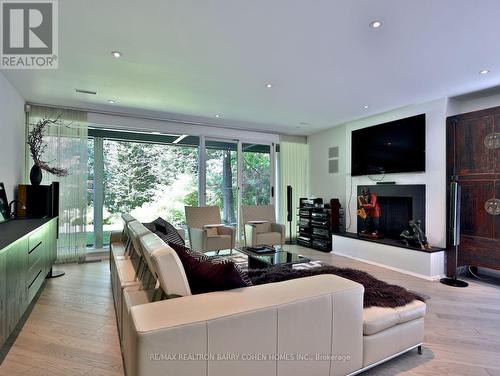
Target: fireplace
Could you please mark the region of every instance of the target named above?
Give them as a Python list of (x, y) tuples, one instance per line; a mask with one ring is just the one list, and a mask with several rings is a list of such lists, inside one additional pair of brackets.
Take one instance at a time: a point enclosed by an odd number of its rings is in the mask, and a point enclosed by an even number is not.
[[(401, 232), (408, 228), (408, 222), (413, 219), (421, 221), (421, 227), (425, 232), (425, 185), (409, 185), (387, 184), (381, 184), (377, 185), (361, 185), (357, 187), (358, 197), (364, 188), (368, 188), (371, 193), (377, 194), (377, 200), (381, 209), (381, 216), (379, 220), (379, 233), (385, 238), (399, 240)], [(358, 232), (364, 228), (364, 221), (358, 216)]]

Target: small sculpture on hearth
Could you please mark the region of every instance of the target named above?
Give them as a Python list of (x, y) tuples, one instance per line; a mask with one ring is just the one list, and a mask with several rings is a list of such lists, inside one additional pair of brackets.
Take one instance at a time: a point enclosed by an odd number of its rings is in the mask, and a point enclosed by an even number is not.
[(370, 234), (374, 237), (379, 237), (379, 229), (380, 219), (382, 212), (375, 193), (371, 193), (367, 187), (363, 187), (361, 194), (358, 198), (358, 207), (357, 214), (363, 221), (364, 227), (360, 233), (363, 234)]
[(423, 250), (432, 248), (428, 242), (427, 238), (424, 232), (421, 227), (421, 220), (409, 220), (409, 226), (410, 228), (403, 231), (400, 236), (402, 242), (407, 246), (414, 244), (416, 244)]

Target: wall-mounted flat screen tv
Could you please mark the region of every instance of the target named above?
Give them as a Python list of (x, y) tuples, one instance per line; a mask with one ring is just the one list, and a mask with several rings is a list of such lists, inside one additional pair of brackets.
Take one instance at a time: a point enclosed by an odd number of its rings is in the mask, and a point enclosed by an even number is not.
[(426, 121), (425, 114), (419, 115), (382, 124), (353, 131), (352, 136), (351, 171), (352, 176), (410, 172), (425, 172), (425, 135)]

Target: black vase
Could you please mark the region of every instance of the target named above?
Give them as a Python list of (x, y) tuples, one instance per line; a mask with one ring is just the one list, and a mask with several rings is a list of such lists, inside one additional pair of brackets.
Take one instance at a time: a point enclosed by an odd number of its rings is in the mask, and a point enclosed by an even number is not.
[(42, 171), (41, 169), (37, 164), (33, 165), (30, 171), (30, 180), (32, 185), (36, 186), (40, 185), (43, 176), (42, 175)]

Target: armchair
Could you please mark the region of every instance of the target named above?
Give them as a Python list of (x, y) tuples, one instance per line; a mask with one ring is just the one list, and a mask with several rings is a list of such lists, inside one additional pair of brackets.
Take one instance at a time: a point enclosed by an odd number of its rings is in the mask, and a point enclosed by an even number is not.
[(255, 205), (242, 205), (241, 209), (242, 219), (244, 226), (245, 242), (247, 246), (270, 245), (279, 245), (283, 246), (285, 242), (285, 226), (281, 224), (276, 223), (274, 205), (265, 205), (261, 206)]
[(185, 211), (188, 228), (188, 233), (192, 249), (203, 252), (210, 251), (217, 251), (225, 249), (233, 249), (235, 246), (235, 228), (221, 224), (220, 209), (216, 206), (197, 207), (185, 206)]

